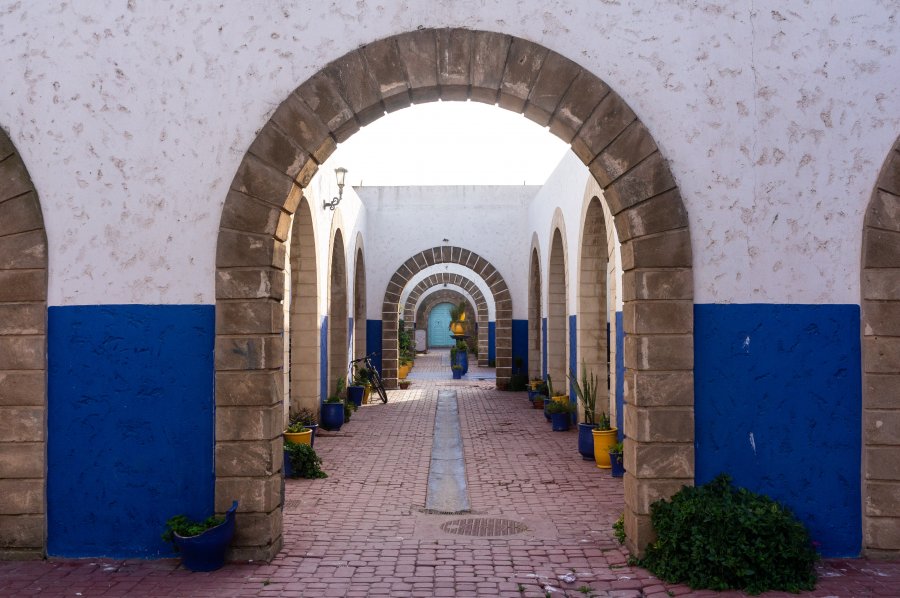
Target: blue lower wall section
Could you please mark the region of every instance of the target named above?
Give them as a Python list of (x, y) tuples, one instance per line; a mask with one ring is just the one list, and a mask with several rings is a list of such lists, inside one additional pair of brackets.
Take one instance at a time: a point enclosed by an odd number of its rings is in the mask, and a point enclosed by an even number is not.
[(696, 483), (705, 483), (721, 472), (727, 472), (737, 484), (767, 495), (789, 506), (807, 526), (824, 557), (857, 556), (861, 548), (860, 457), (861, 445), (861, 393), (860, 310), (856, 305), (695, 305), (695, 377)]
[(625, 375), (624, 358), (624, 340), (625, 336), (623, 324), (623, 312), (617, 311), (615, 315), (616, 328), (616, 336), (615, 340), (616, 346), (615, 366), (616, 376), (615, 399), (616, 405), (616, 426), (618, 430), (618, 440), (622, 441), (624, 436), (623, 434), (624, 426), (623, 422), (624, 402), (624, 379)]
[(529, 371), (528, 348), (528, 320), (512, 320), (511, 339), (512, 347), (513, 365), (514, 371), (517, 357), (522, 359), (522, 369), (520, 373), (527, 376)]
[[(567, 374), (570, 376), (572, 372), (578, 372), (577, 339), (577, 328), (576, 315), (569, 315), (569, 361)], [(568, 388), (568, 393), (571, 401), (576, 402), (577, 398), (574, 386), (574, 381), (570, 378)]]
[(488, 322), (488, 358), (489, 362), (496, 359), (496, 322)]
[(172, 555), (171, 546), (159, 539), (167, 519), (178, 513), (204, 518), (212, 513), (214, 496), (214, 307), (210, 305), (111, 305), (48, 308), (48, 469), (47, 492), (48, 555), (64, 557), (156, 557)]
[(541, 323), (541, 329), (542, 333), (541, 340), (541, 346), (542, 364), (541, 368), (542, 374), (542, 379), (546, 381), (547, 375), (548, 350), (547, 343), (547, 327), (548, 325), (547, 318), (542, 318)]
[(373, 357), (372, 362), (381, 375), (382, 372), (382, 360), (381, 353), (382, 331), (382, 320), (366, 320), (366, 348), (367, 354), (376, 353)]
[(323, 316), (320, 328), (320, 403), (325, 401), (328, 396), (328, 342), (328, 316)]

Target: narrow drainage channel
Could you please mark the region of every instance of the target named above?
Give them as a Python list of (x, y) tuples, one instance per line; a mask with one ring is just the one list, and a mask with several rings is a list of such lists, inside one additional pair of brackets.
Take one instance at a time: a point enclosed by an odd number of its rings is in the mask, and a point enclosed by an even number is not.
[(457, 392), (449, 390), (440, 390), (438, 395), (434, 429), (434, 434), (425, 508), (430, 511), (449, 513), (469, 512), (470, 506), (467, 490), (457, 399)]

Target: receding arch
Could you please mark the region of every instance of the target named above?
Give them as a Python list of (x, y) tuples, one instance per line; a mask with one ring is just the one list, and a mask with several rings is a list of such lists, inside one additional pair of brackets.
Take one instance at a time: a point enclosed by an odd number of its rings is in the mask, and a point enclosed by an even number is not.
[(329, 395), (336, 391), (338, 384), (338, 378), (346, 376), (348, 359), (348, 311), (347, 272), (343, 236), (340, 229), (336, 229), (333, 236), (329, 273), (328, 302), (328, 370), (327, 391)]
[(607, 390), (609, 377), (608, 344), (607, 268), (608, 264), (607, 234), (605, 219), (600, 199), (594, 196), (589, 198), (583, 217), (579, 258), (578, 286), (576, 299), (577, 307), (576, 314), (578, 371), (580, 377), (582, 367), (597, 376), (599, 392), (606, 397), (601, 403), (599, 396), (597, 407), (607, 414), (611, 413)]
[[(619, 234), (624, 274), (626, 398), (633, 415), (626, 423), (625, 482), (630, 488), (624, 516), (629, 548), (638, 556), (653, 537), (649, 516), (649, 503), (693, 482), (693, 430), (676, 431), (654, 425), (667, 417), (667, 407), (693, 407), (693, 313), (683, 307), (693, 299), (692, 256), (687, 216), (672, 173), (650, 134), (626, 103), (604, 82), (574, 62), (533, 42), (500, 33), (462, 29), (421, 29), (374, 41), (339, 57), (307, 80), (285, 99), (257, 135), (238, 168), (224, 203), (217, 247), (217, 324), (221, 300), (245, 299), (247, 308), (228, 317), (240, 321), (275, 299), (283, 261), (287, 224), (314, 172), (340, 142), (385, 113), (424, 101), (472, 99), (524, 114), (570, 144), (602, 188)], [(231, 403), (237, 386), (265, 397), (280, 373), (281, 322), (255, 319), (254, 326), (227, 321), (232, 334), (216, 334), (216, 430), (233, 428), (237, 413), (261, 424), (242, 433), (247, 441), (269, 446), (279, 437), (279, 412), (260, 404), (236, 406)], [(280, 500), (249, 500), (279, 476), (280, 455), (270, 450), (228, 486), (217, 483), (216, 510), (223, 511), (234, 497), (241, 498), (241, 521), (233, 552), (234, 558), (270, 559), (281, 545)], [(511, 297), (498, 304), (498, 383), (509, 379), (512, 354), (500, 352), (510, 342), (511, 330), (500, 325), (511, 319)], [(381, 333), (396, 336), (398, 290), (389, 285)], [(384, 374), (396, 380), (396, 349), (385, 348)], [(628, 316), (631, 302), (639, 303), (645, 318)], [(219, 376), (230, 378), (228, 387), (218, 383)], [(663, 451), (668, 459), (651, 458)]]
[[(458, 305), (462, 302), (466, 302), (466, 310), (470, 317), (474, 316), (472, 305), (473, 301), (462, 289), (449, 287), (443, 288), (425, 296), (419, 302), (416, 309), (417, 316), (416, 317), (417, 329), (428, 331), (428, 322), (433, 309), (440, 304), (447, 303), (454, 305)], [(433, 346), (430, 336), (426, 338), (429, 349)]]
[(548, 261), (547, 290), (547, 365), (548, 374), (554, 382), (555, 390), (565, 393), (568, 386), (566, 376), (569, 369), (569, 332), (566, 249), (564, 238), (564, 231), (560, 229), (561, 222), (552, 230)]
[(366, 354), (367, 348), (367, 306), (365, 262), (361, 234), (357, 240), (357, 247), (354, 268), (354, 288), (353, 316), (354, 320), (353, 353), (354, 358), (360, 357)]
[(900, 439), (895, 426), (883, 425), (885, 421), (897, 421), (900, 416), (900, 138), (890, 150), (878, 178), (865, 215), (862, 256), (863, 386), (863, 515), (864, 519), (863, 536), (864, 551), (869, 555), (896, 558), (900, 551), (897, 531), (900, 527), (900, 512), (896, 498), (900, 492), (900, 474), (896, 466), (900, 459)]
[(542, 300), (540, 252), (536, 233), (533, 239), (530, 259), (528, 289), (528, 351), (529, 375), (531, 379), (543, 378), (544, 373), (542, 345)]
[(318, 311), (318, 279), (315, 237), (310, 204), (304, 196), (293, 218), (290, 242), (290, 286), (289, 325), (290, 359), (289, 364), (290, 386), (289, 393), (291, 412), (304, 407), (318, 413), (320, 386), (320, 330), (321, 322)]
[(0, 465), (0, 480), (16, 478), (15, 485), (5, 485), (0, 497), (0, 513), (15, 517), (15, 525), (0, 525), (0, 557), (29, 558), (43, 556), (46, 551), (46, 473), (47, 343), (46, 339), (47, 325), (48, 260), (47, 241), (38, 195), (22, 159), (4, 130), (0, 127), (0, 384), (2, 388), (6, 434), (0, 441), (0, 453), (5, 456)]
[(475, 302), (475, 312), (478, 329), (477, 341), (478, 345), (478, 364), (487, 368), (488, 362), (489, 336), (489, 317), (488, 302), (480, 288), (473, 280), (460, 274), (445, 272), (441, 272), (430, 275), (418, 283), (411, 291), (407, 298), (404, 310), (404, 318), (406, 322), (414, 321), (416, 310), (416, 303), (425, 291), (436, 286), (450, 284), (461, 288), (471, 295)]
[(492, 264), (477, 254), (466, 249), (450, 246), (438, 246), (423, 251), (406, 260), (393, 274), (387, 286), (382, 309), (382, 327), (383, 376), (386, 387), (395, 388), (397, 383), (398, 350), (397, 345), (398, 315), (398, 304), (407, 284), (418, 272), (435, 264), (458, 264), (478, 273), (492, 291), (496, 308), (496, 365), (497, 386), (503, 388), (508, 384), (512, 362), (511, 352), (512, 300), (505, 280)]

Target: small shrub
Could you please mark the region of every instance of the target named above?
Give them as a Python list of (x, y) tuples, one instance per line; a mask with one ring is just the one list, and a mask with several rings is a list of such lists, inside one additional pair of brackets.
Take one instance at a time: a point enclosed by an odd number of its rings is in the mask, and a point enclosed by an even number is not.
[(742, 488), (733, 488), (727, 475), (721, 474), (705, 486), (683, 488), (668, 501), (657, 501), (651, 507), (651, 522), (659, 538), (648, 547), (646, 555), (639, 564), (667, 582), (688, 584), (693, 589), (707, 588), (715, 590), (739, 589), (752, 594), (773, 590), (795, 592), (814, 589), (816, 579), (814, 564), (818, 558), (805, 528), (788, 509), (767, 497)]
[(509, 382), (507, 390), (512, 391), (523, 391), (527, 389), (527, 385), (528, 383), (526, 375), (517, 373), (510, 376)]
[(624, 514), (622, 514), (613, 525), (614, 536), (621, 546), (625, 543), (626, 537), (624, 526)]
[(310, 445), (285, 442), (284, 449), (287, 453), (290, 460), (291, 467), (294, 477), (299, 477), (312, 479), (319, 478), (328, 478), (327, 474), (321, 469), (321, 459)]
[(182, 537), (190, 537), (199, 535), (205, 531), (224, 523), (226, 519), (223, 517), (211, 516), (204, 520), (199, 522), (195, 522), (184, 515), (178, 515), (169, 519), (166, 524), (166, 528), (162, 536), (163, 541), (174, 543), (174, 535), (176, 534)]

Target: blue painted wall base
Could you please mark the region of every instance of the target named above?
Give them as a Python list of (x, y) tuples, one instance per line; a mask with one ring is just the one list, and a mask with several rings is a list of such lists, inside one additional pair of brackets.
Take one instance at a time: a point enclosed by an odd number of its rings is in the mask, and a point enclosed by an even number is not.
[(212, 513), (214, 486), (214, 307), (205, 305), (110, 305), (48, 308), (48, 472), (47, 489), (48, 555), (63, 557), (159, 557), (173, 555), (172, 547), (160, 539), (166, 520), (177, 513), (203, 519)]
[(861, 443), (861, 393), (860, 310), (856, 305), (695, 305), (695, 377), (696, 483), (706, 483), (722, 471), (730, 475), (736, 484), (767, 495), (791, 508), (809, 530), (821, 553), (827, 557), (858, 556), (861, 549), (860, 459)]
[(366, 348), (367, 354), (376, 353), (372, 360), (374, 366), (381, 375), (382, 372), (382, 358), (381, 354), (382, 332), (382, 320), (366, 320)]
[(528, 320), (512, 320), (511, 338), (513, 362), (513, 369), (515, 374), (516, 357), (521, 358), (522, 364), (521, 374), (528, 376), (529, 369), (528, 352)]
[(496, 359), (496, 322), (492, 321), (488, 323), (488, 360), (491, 361)]

